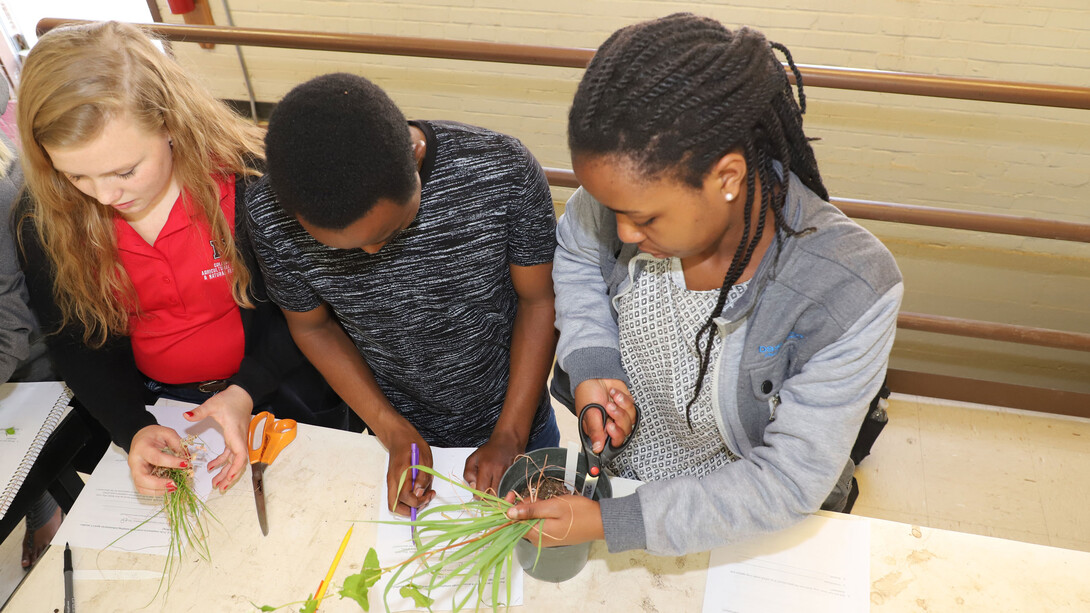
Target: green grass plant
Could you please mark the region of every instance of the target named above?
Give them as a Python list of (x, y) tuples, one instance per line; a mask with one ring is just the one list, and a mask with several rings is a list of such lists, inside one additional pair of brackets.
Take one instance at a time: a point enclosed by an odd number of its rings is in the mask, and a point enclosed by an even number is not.
[[(369, 611), (368, 589), (377, 583), (382, 575), (392, 573), (383, 593), (383, 603), (388, 613), (390, 592), (396, 588), (402, 597), (412, 599), (416, 606), (430, 609), (435, 600), (430, 595), (436, 590), (447, 587), (453, 588), (451, 611), (456, 613), (467, 607), (472, 597), (477, 596), (475, 610), (488, 605), (495, 611), (511, 602), (510, 578), (514, 569), (514, 550), (519, 541), (531, 530), (545, 520), (510, 520), (505, 513), (514, 505), (495, 495), (477, 490), (437, 472), (429, 466), (412, 466), (402, 475), (397, 489), (402, 489), (412, 467), (448, 482), (474, 496), (470, 501), (430, 507), (418, 513), (416, 521), (371, 521), (405, 527), (413, 525), (413, 553), (405, 560), (385, 567), (381, 566), (374, 548), (370, 548), (359, 573), (347, 577), (339, 592), (340, 597), (355, 599), (363, 611)], [(532, 500), (570, 492), (545, 481), (544, 472), (529, 479), (528, 498)], [(313, 612), (320, 603), (313, 595), (304, 600), (275, 606), (251, 604), (260, 611), (267, 612), (301, 604), (300, 613)], [(540, 557), (542, 544), (539, 536), (537, 551)], [(329, 597), (334, 591), (328, 590), (322, 599)]]
[[(106, 550), (129, 534), (139, 529), (161, 514), (165, 514), (170, 532), (170, 537), (162, 576), (152, 600), (156, 598), (165, 585), (168, 591), (185, 551), (190, 548), (202, 559), (210, 562), (211, 558), (208, 542), (208, 524), (204, 517), (205, 512), (213, 521), (218, 521), (194, 489), (193, 447), (197, 445), (195, 437), (191, 435), (181, 441), (182, 458), (186, 461), (187, 468), (156, 467), (152, 472), (153, 476), (169, 478), (175, 485), (175, 491), (163, 494), (162, 505), (158, 511), (107, 545)], [(168, 453), (175, 453), (169, 449), (163, 449)]]
[[(445, 586), (453, 587), (452, 612), (461, 611), (476, 594), (478, 608), (483, 604), (489, 604), (495, 612), (501, 604), (511, 601), (510, 577), (512, 573), (515, 546), (526, 534), (544, 520), (511, 520), (505, 514), (512, 504), (495, 495), (477, 490), (439, 473), (427, 466), (414, 466), (419, 470), (450, 483), (475, 496), (471, 501), (430, 507), (419, 513), (415, 521), (379, 522), (414, 526), (413, 543), (416, 551), (404, 561), (382, 570), (393, 572), (384, 592), (384, 603), (388, 612), (389, 592), (398, 585), (403, 596), (411, 596), (413, 591), (425, 595)], [(403, 486), (407, 473), (400, 478), (399, 489)], [(501, 588), (505, 597), (501, 602)]]
[[(186, 461), (187, 468), (158, 467), (152, 472), (157, 476), (169, 478), (176, 486), (175, 491), (164, 494), (162, 511), (166, 516), (170, 530), (170, 542), (167, 557), (167, 571), (171, 568), (170, 563), (179, 561), (187, 548), (192, 549), (202, 560), (211, 561), (208, 543), (208, 529), (202, 515), (209, 510), (194, 489), (193, 484), (194, 469), (190, 447), (192, 441), (188, 439), (182, 443), (183, 457)], [(209, 512), (210, 517), (215, 517)]]

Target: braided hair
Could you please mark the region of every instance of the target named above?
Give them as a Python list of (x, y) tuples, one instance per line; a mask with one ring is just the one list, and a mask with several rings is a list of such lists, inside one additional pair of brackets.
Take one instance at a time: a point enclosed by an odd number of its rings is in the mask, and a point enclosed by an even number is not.
[[(716, 21), (684, 12), (619, 29), (599, 47), (577, 89), (569, 116), (569, 147), (573, 155), (617, 156), (632, 164), (638, 174), (649, 179), (667, 176), (698, 189), (715, 163), (729, 152), (742, 152), (747, 166), (743, 233), (721, 287), (716, 306), (696, 335), (695, 343), (702, 360), (692, 397), (685, 407), (691, 429), (690, 409), (700, 394), (710, 362), (716, 317), (722, 312), (730, 289), (748, 266), (764, 231), (769, 211), (773, 214), (774, 230), (783, 237), (801, 235), (813, 229), (795, 231), (784, 221), (783, 212), (789, 177), (793, 172), (809, 189), (826, 201), (829, 195), (822, 182), (812, 148), (801, 127), (805, 101), (801, 76), (786, 46), (767, 41), (760, 32), (746, 28), (732, 32)], [(773, 50), (782, 51), (798, 85), (798, 104), (786, 75)], [(757, 182), (760, 186), (760, 205), (754, 221), (752, 208)]]

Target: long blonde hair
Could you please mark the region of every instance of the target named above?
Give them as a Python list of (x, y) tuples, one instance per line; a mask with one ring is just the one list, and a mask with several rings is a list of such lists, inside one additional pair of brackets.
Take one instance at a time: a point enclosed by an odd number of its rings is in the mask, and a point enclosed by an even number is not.
[(55, 271), (54, 294), (65, 325), (78, 321), (85, 327), (84, 342), (99, 347), (110, 335), (130, 333), (130, 310), (136, 309), (136, 292), (118, 257), (113, 212), (75, 188), (67, 178), (55, 170), (44, 148), (82, 146), (97, 137), (109, 121), (127, 113), (146, 131), (168, 131), (173, 141), (173, 172), (209, 223), (213, 240), (224, 247), (221, 256), (233, 272), (230, 280), (233, 297), (241, 307), (253, 307), (249, 294), (250, 275), (232, 237), (231, 229), (220, 207), (214, 176), (229, 179), (235, 174), (257, 174), (246, 161), (263, 157), (261, 129), (243, 120), (155, 46), (149, 36), (134, 26), (111, 21), (61, 28), (43, 35), (27, 57), (19, 87), (18, 122), (26, 184), (34, 203), (29, 215)]
[(0, 139), (0, 179), (7, 177), (8, 168), (13, 157), (13, 153), (2, 139)]

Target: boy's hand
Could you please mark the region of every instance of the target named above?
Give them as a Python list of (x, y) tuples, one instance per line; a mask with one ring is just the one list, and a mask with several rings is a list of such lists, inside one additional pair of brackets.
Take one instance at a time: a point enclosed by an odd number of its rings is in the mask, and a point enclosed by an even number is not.
[(574, 399), (577, 413), (588, 404), (597, 403), (604, 407), (608, 418), (604, 428), (598, 412), (591, 412), (583, 425), (585, 431), (591, 438), (593, 451), (598, 453), (602, 451), (607, 433), (614, 447), (620, 446), (631, 433), (636, 419), (636, 408), (630, 392), (623, 381), (612, 379), (588, 379), (579, 384), (575, 390)]
[[(390, 453), (390, 463), (387, 475), (388, 495), (388, 507), (393, 513), (408, 516), (411, 508), (419, 509), (427, 505), (436, 494), (431, 488), (432, 475), (419, 471), (414, 488), (412, 481), (410, 468), (413, 464), (411, 446), (415, 441), (419, 451), (419, 465), (433, 467), (431, 448), (413, 427), (406, 422), (406, 427), (397, 431), (384, 442)], [(398, 485), (402, 477), (402, 473), (406, 475), (402, 488), (398, 491)]]
[(513, 462), (515, 457), (525, 451), (525, 442), (519, 440), (515, 435), (494, 432), (490, 439), (467, 458), (463, 477), (469, 486), (485, 493), (497, 494), (500, 481), (505, 471)]

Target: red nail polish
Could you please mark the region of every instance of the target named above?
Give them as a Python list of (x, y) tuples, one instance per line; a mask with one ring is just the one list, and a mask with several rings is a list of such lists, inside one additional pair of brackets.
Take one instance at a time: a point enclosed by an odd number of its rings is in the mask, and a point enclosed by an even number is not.
[(180, 468), (188, 468), (188, 463), (184, 461), (183, 460), (180, 464)]
[(174, 483), (170, 483), (167, 488), (168, 492), (172, 492), (176, 491), (177, 487)]
[(184, 416), (188, 418), (192, 418), (193, 417), (193, 413), (192, 411), (188, 411), (184, 413)]

